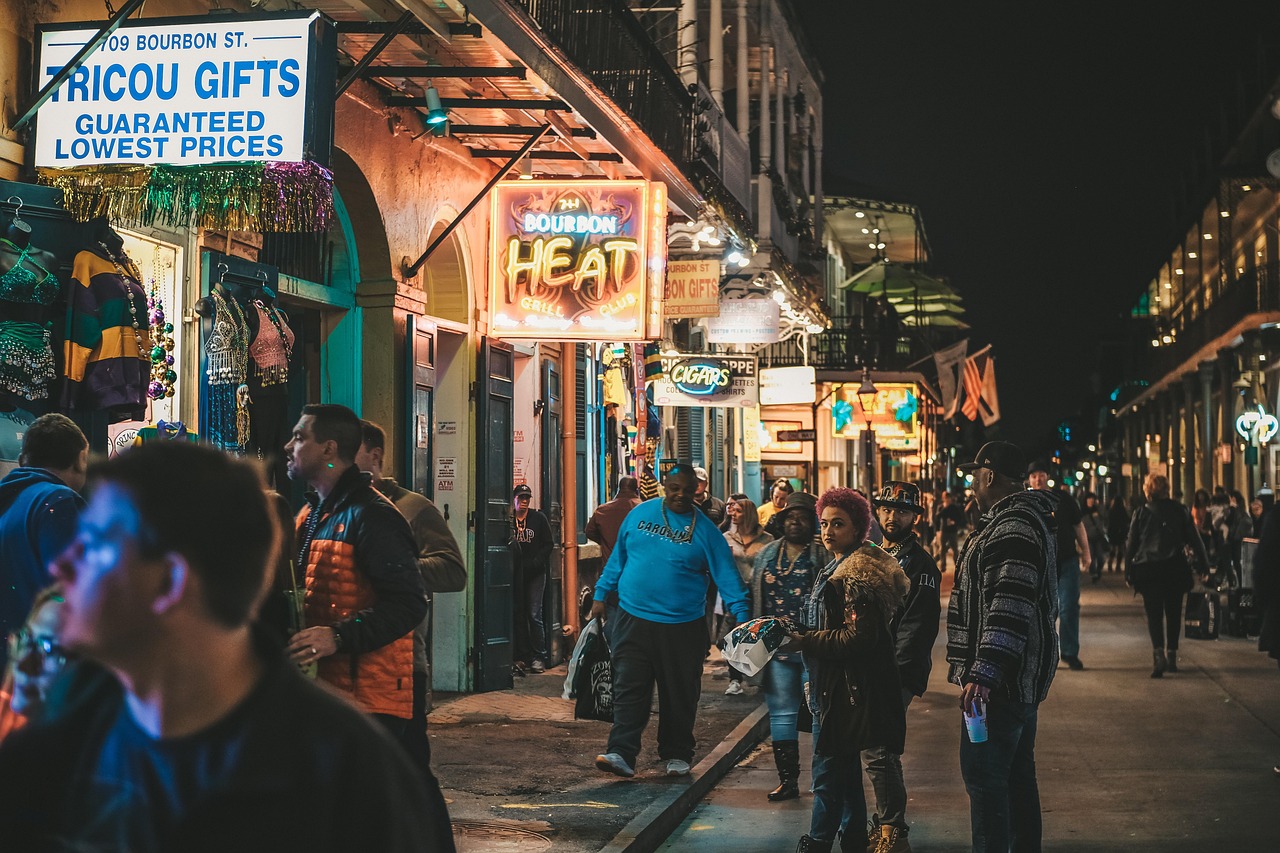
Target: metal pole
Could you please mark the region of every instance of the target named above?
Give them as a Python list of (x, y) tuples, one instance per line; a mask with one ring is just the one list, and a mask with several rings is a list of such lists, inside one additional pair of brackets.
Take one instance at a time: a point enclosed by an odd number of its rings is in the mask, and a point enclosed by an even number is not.
[(39, 109), (53, 94), (83, 63), (133, 12), (143, 5), (146, 0), (126, 0), (125, 5), (113, 16), (109, 19), (105, 26), (80, 49), (75, 55), (40, 91), (31, 105), (11, 126), (15, 131), (21, 129), (35, 116)]
[(451, 234), (462, 221), (504, 176), (516, 165), (551, 128), (551, 124), (545, 124), (534, 134), (486, 184), (482, 189), (428, 247), (424, 252), (405, 272), (407, 278), (415, 275), (431, 255)]
[(338, 85), (335, 92), (335, 100), (343, 94), (346, 90), (364, 71), (406, 27), (414, 18), (413, 12), (405, 11), (393, 25), (355, 65)]

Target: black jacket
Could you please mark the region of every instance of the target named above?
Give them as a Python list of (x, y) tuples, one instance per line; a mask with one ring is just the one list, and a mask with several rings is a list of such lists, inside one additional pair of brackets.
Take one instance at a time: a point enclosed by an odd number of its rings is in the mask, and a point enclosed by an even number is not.
[(1188, 508), (1170, 498), (1156, 498), (1133, 513), (1126, 543), (1126, 559), (1129, 567), (1136, 563), (1167, 563), (1180, 568), (1183, 564), (1184, 547), (1191, 546), (1198, 573), (1203, 575), (1209, 572), (1208, 556), (1201, 537), (1195, 527)]
[[(154, 814), (130, 815), (129, 809), (141, 806), (129, 799), (104, 802), (103, 813), (116, 815), (98, 830), (110, 833), (120, 822), (142, 822), (160, 832), (157, 849), (190, 853), (245, 851), (268, 853), (348, 853), (359, 850), (411, 853), (454, 850), (450, 827), (436, 825), (420, 775), (388, 734), (349, 705), (303, 678), (284, 658), (281, 646), (259, 635), (256, 643), (266, 665), (263, 679), (240, 707), (205, 731), (182, 739), (185, 749), (208, 737), (230, 745), (212, 766), (200, 768), (202, 791), (175, 816), (168, 831), (160, 831)], [(85, 812), (86, 768), (96, 764), (102, 743), (123, 705), (123, 692), (110, 677), (94, 693), (53, 723), (30, 726), (15, 733), (0, 746), (0, 836), (5, 850), (60, 851), (121, 848), (75, 846), (94, 830), (73, 815)]]
[(891, 619), (890, 629), (895, 639), (896, 658), (903, 687), (917, 696), (924, 695), (932, 666), (932, 650), (939, 631), (941, 606), (940, 601), (941, 575), (934, 560), (921, 545), (918, 537), (913, 536), (911, 541), (895, 556), (910, 582), (910, 588), (903, 606)]
[(800, 648), (810, 675), (808, 706), (821, 727), (815, 749), (816, 754), (855, 756), (862, 750), (880, 746), (898, 755), (903, 752), (905, 740), (905, 710), (902, 699), (902, 688), (889, 627), (889, 615), (901, 608), (909, 583), (896, 561), (876, 545), (865, 544), (828, 573), (824, 571), (815, 585), (820, 624), (801, 637)]
[(540, 511), (530, 508), (527, 513), (525, 523), (526, 535), (533, 537), (528, 541), (519, 541), (519, 530), (513, 515), (511, 525), (511, 544), (513, 555), (526, 577), (535, 577), (548, 571), (550, 557), (554, 548), (553, 531), (545, 514)]

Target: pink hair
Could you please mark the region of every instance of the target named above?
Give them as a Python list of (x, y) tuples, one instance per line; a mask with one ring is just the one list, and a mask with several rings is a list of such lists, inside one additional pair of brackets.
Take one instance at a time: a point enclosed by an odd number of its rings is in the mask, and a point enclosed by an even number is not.
[(845, 512), (857, 532), (859, 542), (865, 542), (871, 525), (872, 513), (870, 502), (860, 493), (850, 488), (836, 487), (826, 490), (818, 500), (816, 508), (819, 518), (826, 507), (835, 507)]

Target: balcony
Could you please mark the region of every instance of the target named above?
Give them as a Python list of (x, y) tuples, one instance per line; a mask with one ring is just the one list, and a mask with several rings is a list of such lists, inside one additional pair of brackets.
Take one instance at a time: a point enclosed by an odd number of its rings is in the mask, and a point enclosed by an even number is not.
[[(830, 329), (811, 337), (808, 364), (820, 370), (857, 372), (865, 363), (877, 370), (902, 371), (928, 355), (930, 351), (921, 339), (899, 323), (894, 316), (873, 314), (861, 316), (835, 315)], [(762, 367), (798, 366), (805, 363), (802, 350), (790, 341), (771, 345), (757, 353)]]
[(504, 0), (527, 15), (548, 39), (647, 135), (708, 200), (720, 207), (743, 233), (753, 232), (744, 204), (741, 171), (749, 169), (749, 158), (742, 156), (730, 125), (722, 116), (709, 118), (707, 109), (699, 117), (707, 122), (706, 134), (695, 133), (695, 107), (701, 104), (684, 84), (624, 0)]
[(751, 182), (752, 174), (750, 150), (747, 143), (733, 126), (704, 85), (700, 83), (695, 104), (695, 155), (698, 161), (719, 177), (725, 188), (743, 208), (750, 204), (752, 199)]
[(1176, 340), (1169, 344), (1148, 348), (1145, 363), (1147, 379), (1154, 382), (1171, 373), (1182, 369), (1195, 354), (1223, 336), (1250, 314), (1280, 311), (1280, 263), (1252, 269), (1244, 275), (1229, 282), (1214, 298), (1212, 303), (1194, 313), (1184, 312), (1176, 329)]

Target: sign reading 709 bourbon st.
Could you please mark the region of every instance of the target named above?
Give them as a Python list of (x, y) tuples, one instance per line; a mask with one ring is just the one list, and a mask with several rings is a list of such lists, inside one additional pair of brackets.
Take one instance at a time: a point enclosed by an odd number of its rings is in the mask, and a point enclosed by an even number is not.
[(654, 401), (656, 405), (703, 407), (753, 408), (759, 404), (757, 359), (753, 356), (690, 354), (662, 356), (663, 375), (654, 382)]
[(499, 182), (492, 192), (492, 231), (490, 245), (490, 321), (493, 334), (504, 339), (637, 341), (657, 338), (661, 332), (661, 310), (666, 254), (666, 185), (654, 181), (522, 181)]

